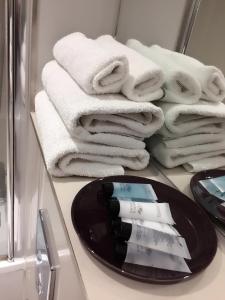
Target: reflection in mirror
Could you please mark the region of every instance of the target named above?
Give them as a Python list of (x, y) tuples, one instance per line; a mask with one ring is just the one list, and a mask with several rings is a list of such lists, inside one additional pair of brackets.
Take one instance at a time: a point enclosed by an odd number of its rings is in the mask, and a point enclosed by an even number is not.
[(201, 2), (197, 17), (194, 25), (192, 34), (186, 51), (188, 55), (193, 56), (200, 60), (209, 65), (214, 65), (220, 68), (225, 73), (225, 40), (224, 36), (225, 20), (225, 1), (221, 0), (216, 0), (212, 1), (208, 0), (201, 1)]
[(177, 48), (181, 30), (187, 27), (187, 19), (192, 8), (190, 5), (193, 1), (179, 0), (172, 0), (168, 1), (160, 0), (143, 0), (139, 1), (131, 0), (122, 0), (119, 13), (116, 38), (121, 42), (125, 43), (130, 38), (134, 38), (147, 45), (156, 44), (161, 45), (161, 46), (172, 50)]
[[(221, 31), (224, 27), (225, 5), (223, 0), (211, 1), (164, 1), (138, 1), (123, 0), (121, 4), (116, 38), (158, 66), (164, 74), (164, 97), (153, 103), (162, 109), (165, 120), (164, 126), (145, 142), (150, 153), (163, 167), (170, 168), (182, 166), (189, 172), (195, 172), (207, 169), (217, 168), (225, 166), (225, 107), (223, 103), (225, 96), (225, 82), (223, 73), (225, 66), (223, 58), (225, 47)], [(176, 53), (181, 52), (187, 54)]]
[[(55, 157), (50, 157), (46, 152), (47, 162), (52, 175), (57, 176), (80, 175), (100, 177), (100, 176), (124, 174), (126, 168), (137, 170), (143, 169), (148, 166), (149, 156), (146, 149), (150, 152), (151, 159), (155, 158), (166, 168), (182, 166), (187, 170), (193, 172), (207, 168), (219, 167), (225, 164), (224, 159), (225, 143), (223, 138), (224, 130), (225, 110), (222, 101), (225, 95), (225, 83), (223, 74), (219, 68), (208, 65), (207, 61), (188, 52), (190, 56), (182, 54), (192, 40), (192, 29), (197, 13), (202, 10), (201, 1), (173, 0), (168, 1), (160, 0), (123, 0), (111, 2), (109, 8), (104, 0), (101, 7), (102, 15), (93, 7), (93, 18), (84, 24), (80, 18), (62, 20), (64, 27), (56, 21), (61, 13), (59, 4), (50, 16), (46, 16), (48, 10), (44, 9), (47, 1), (38, 2), (37, 21), (35, 29), (38, 33), (37, 39), (33, 39), (37, 44), (32, 45), (32, 56), (36, 58), (31, 61), (37, 77), (31, 78), (34, 83), (33, 95), (43, 87), (43, 92), (36, 97), (36, 114), (44, 148), (53, 153), (54, 144), (60, 144), (62, 139), (53, 127), (41, 125), (47, 123), (50, 115), (54, 115), (55, 121), (63, 130), (68, 139), (73, 135), (77, 138), (77, 144), (81, 139), (87, 148), (76, 156), (77, 146), (76, 141), (71, 141), (72, 155), (65, 155), (67, 148), (56, 156), (61, 159), (55, 163)], [(126, 101), (123, 107), (112, 107), (108, 98)], [(90, 168), (94, 161), (99, 163), (104, 161), (105, 165), (98, 168)], [(90, 6), (90, 2), (82, 2), (82, 10)], [(84, 112), (79, 104), (87, 101)], [(54, 142), (50, 146), (48, 136), (53, 136)], [(78, 102), (72, 101), (68, 94), (68, 90), (75, 100), (79, 98)], [(88, 143), (97, 143), (97, 148), (93, 149)], [(81, 163), (82, 168), (77, 168), (77, 162)], [(102, 154), (103, 145), (108, 146)], [(91, 107), (95, 107), (95, 111), (90, 113)], [(47, 27), (43, 20), (49, 21)], [(115, 153), (110, 152), (113, 145)], [(55, 32), (50, 37), (48, 32)], [(67, 101), (60, 101), (61, 97)], [(53, 80), (51, 74), (55, 74)]]

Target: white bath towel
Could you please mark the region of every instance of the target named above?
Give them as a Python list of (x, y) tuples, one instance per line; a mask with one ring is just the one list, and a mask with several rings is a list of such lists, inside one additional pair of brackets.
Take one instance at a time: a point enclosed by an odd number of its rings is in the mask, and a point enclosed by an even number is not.
[(192, 146), (188, 147), (178, 148), (168, 148), (165, 144), (163, 140), (160, 136), (154, 136), (146, 141), (147, 145), (147, 148), (152, 155), (163, 165), (168, 168), (172, 168), (182, 164), (200, 159), (214, 156), (219, 155), (225, 153), (225, 140), (217, 143), (205, 144)]
[(162, 70), (159, 66), (145, 58), (141, 55), (135, 51), (115, 40), (111, 35), (105, 35), (100, 37), (96, 40), (100, 46), (104, 48), (107, 51), (113, 50), (117, 55), (122, 54), (126, 56), (128, 60), (129, 64), (129, 75), (127, 80), (123, 85), (121, 92), (126, 95), (128, 99), (136, 101), (150, 101), (159, 99), (163, 97), (163, 92), (161, 88), (164, 82), (164, 78)]
[(193, 135), (204, 134), (223, 134), (223, 133), (225, 130), (225, 124), (221, 123), (217, 123), (219, 124), (211, 124), (199, 127), (194, 129), (189, 132), (183, 133), (173, 133), (170, 131), (164, 126), (160, 129), (158, 133), (163, 137), (166, 139), (170, 138), (172, 139), (176, 139), (179, 137), (184, 137), (188, 136), (192, 137)]
[(186, 163), (182, 166), (189, 172), (198, 172), (213, 169), (221, 168), (225, 167), (225, 155), (217, 155), (219, 156), (210, 157), (202, 159), (198, 159), (198, 160)]
[(225, 124), (225, 105), (222, 103), (210, 103), (206, 101), (201, 101), (197, 104), (193, 105), (178, 104), (166, 103), (162, 101), (158, 101), (157, 103), (162, 109), (164, 113), (165, 120), (163, 128), (158, 132), (166, 137), (171, 137), (185, 135), (189, 135), (199, 133), (206, 133), (223, 132)]
[(99, 95), (98, 97), (93, 95), (87, 95), (55, 61), (50, 61), (44, 68), (42, 74), (42, 79), (43, 85), (50, 99), (55, 106), (66, 126), (72, 135), (80, 139), (85, 141), (104, 144), (114, 146), (119, 146), (125, 148), (132, 149), (144, 148), (144, 143), (134, 138), (135, 137), (142, 138), (150, 136), (162, 126), (164, 120), (162, 110), (151, 103), (144, 102), (138, 103), (126, 100), (122, 95)]
[(225, 79), (223, 74), (220, 69), (214, 66), (205, 65), (196, 59), (186, 55), (166, 49), (162, 48), (158, 46), (154, 45), (154, 49), (159, 52), (170, 60), (174, 61), (178, 64), (184, 69), (190, 72), (194, 78), (200, 82), (202, 93), (201, 98), (211, 101), (218, 102), (222, 101), (225, 97)]
[(164, 84), (165, 92), (165, 96), (163, 99), (164, 101), (177, 103), (190, 104), (197, 103), (201, 95), (201, 87), (199, 81), (195, 79), (191, 72), (190, 72), (185, 68), (176, 63), (176, 61), (167, 57), (162, 51), (158, 51), (159, 47), (155, 46), (149, 47), (144, 45), (140, 42), (133, 39), (127, 40), (127, 46), (135, 50), (147, 58), (153, 61), (159, 65), (162, 69), (164, 73), (165, 79), (165, 86)]
[(211, 134), (210, 133), (198, 134), (187, 136), (174, 138), (172, 139), (165, 138), (161, 137), (162, 141), (167, 148), (181, 148), (199, 145), (210, 144), (215, 143), (219, 143), (225, 140), (225, 132), (221, 133)]
[(149, 155), (147, 151), (143, 149), (127, 149), (116, 147), (112, 147), (88, 143), (84, 143), (72, 138), (48, 97), (44, 91), (42, 91), (37, 94), (35, 101), (35, 107), (40, 138), (47, 167), (50, 173), (54, 176), (66, 176), (75, 175), (93, 177), (98, 177), (125, 174), (122, 166), (133, 169), (138, 170), (145, 168), (148, 164), (149, 160)]
[(128, 62), (126, 57), (120, 53), (116, 54), (109, 49), (107, 51), (100, 47), (96, 41), (88, 38), (84, 34), (77, 32), (68, 35), (58, 41), (53, 48), (53, 55), (57, 61), (87, 93), (94, 94), (115, 93), (119, 92), (128, 75)]

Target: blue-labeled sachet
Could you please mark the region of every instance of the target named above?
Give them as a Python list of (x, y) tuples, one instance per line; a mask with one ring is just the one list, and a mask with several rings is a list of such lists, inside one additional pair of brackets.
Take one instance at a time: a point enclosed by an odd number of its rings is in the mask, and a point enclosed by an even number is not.
[(221, 176), (219, 177), (202, 180), (199, 181), (202, 186), (212, 195), (224, 201), (225, 201), (225, 176)]
[(108, 183), (103, 183), (103, 190), (106, 196), (111, 197), (118, 198), (122, 200), (132, 200), (138, 202), (156, 202), (158, 199), (151, 184), (128, 183), (115, 182), (106, 182)]

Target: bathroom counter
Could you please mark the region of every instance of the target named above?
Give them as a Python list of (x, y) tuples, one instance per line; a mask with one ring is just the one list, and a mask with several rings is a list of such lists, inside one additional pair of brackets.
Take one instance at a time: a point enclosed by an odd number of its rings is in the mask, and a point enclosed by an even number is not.
[[(71, 207), (74, 197), (82, 187), (92, 180), (91, 178), (77, 177), (71, 177), (69, 178), (50, 178), (53, 190), (56, 196), (56, 200), (62, 214), (68, 234), (77, 262), (87, 295), (89, 300), (151, 300), (174, 300), (176, 297), (183, 300), (210, 300), (214, 298), (218, 300), (224, 300), (225, 263), (225, 238), (218, 233), (218, 248), (216, 256), (208, 268), (191, 279), (174, 285), (158, 285), (143, 283), (126, 278), (112, 271), (100, 263), (87, 252), (82, 245), (73, 227), (71, 219)], [(191, 193), (188, 187), (192, 175), (189, 174), (181, 168), (176, 168), (172, 170), (173, 175), (166, 177), (170, 171), (159, 170), (151, 164), (146, 170), (136, 172), (130, 171), (125, 174), (132, 175), (142, 176), (157, 180), (172, 186), (175, 186), (190, 197)], [(32, 113), (32, 120), (38, 136), (38, 129), (36, 128), (35, 115)]]

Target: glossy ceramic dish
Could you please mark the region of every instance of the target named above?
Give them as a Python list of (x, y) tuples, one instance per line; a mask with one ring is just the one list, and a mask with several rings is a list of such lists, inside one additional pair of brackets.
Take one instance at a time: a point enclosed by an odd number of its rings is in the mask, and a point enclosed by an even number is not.
[(218, 224), (223, 227), (225, 230), (225, 207), (220, 205), (225, 202), (224, 201), (215, 196), (211, 194), (201, 185), (200, 181), (203, 180), (214, 178), (222, 176), (225, 176), (225, 171), (223, 170), (215, 170), (217, 169), (213, 170), (203, 171), (198, 173), (193, 176), (190, 184), (191, 188), (191, 190), (195, 199), (206, 211), (210, 216), (212, 218), (216, 221), (220, 223)]
[[(113, 270), (127, 277), (145, 282), (165, 284), (174, 283), (189, 278), (209, 265), (215, 255), (217, 247), (217, 238), (213, 227), (208, 217), (203, 210), (190, 199), (177, 190), (159, 182), (144, 178), (133, 176), (118, 176), (114, 177), (108, 177), (93, 181), (80, 190), (74, 199), (71, 212), (72, 220), (75, 229), (84, 245), (96, 259)], [(114, 182), (150, 183), (153, 187), (158, 198), (158, 202), (168, 202), (174, 219), (176, 223), (176, 228), (185, 239), (191, 255), (192, 259), (186, 261), (192, 273), (190, 274), (175, 271), (171, 271), (131, 264), (124, 263), (120, 263), (115, 259), (114, 252), (114, 242), (112, 234), (110, 217), (101, 193), (101, 188), (102, 182)]]

